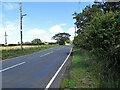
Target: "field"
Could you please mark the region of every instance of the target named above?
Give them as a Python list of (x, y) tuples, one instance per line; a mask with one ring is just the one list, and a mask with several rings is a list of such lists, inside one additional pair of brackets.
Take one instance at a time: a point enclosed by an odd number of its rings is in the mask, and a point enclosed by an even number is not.
[(15, 57), (24, 55), (29, 54), (36, 52), (40, 52), (39, 51), (54, 47), (55, 47), (59, 46), (56, 44), (54, 45), (27, 45), (23, 46), (23, 50), (22, 51), (20, 46), (4, 46), (0, 47), (0, 50), (2, 55), (0, 55), (0, 58), (2, 58), (2, 60)]
[[(6, 50), (17, 49), (21, 49), (21, 47), (19, 46), (2, 46), (1, 48), (0, 46), (0, 50)], [(29, 48), (42, 47), (45, 45), (39, 45), (41, 46), (37, 45), (24, 45), (23, 47), (24, 49)]]

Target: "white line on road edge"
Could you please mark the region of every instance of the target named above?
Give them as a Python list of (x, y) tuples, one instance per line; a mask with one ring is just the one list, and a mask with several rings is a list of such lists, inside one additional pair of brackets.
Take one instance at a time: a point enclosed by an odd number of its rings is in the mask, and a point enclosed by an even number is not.
[(2, 72), (12, 68), (16, 67), (25, 63), (27, 62), (23, 62), (18, 64), (17, 64), (7, 68), (0, 70), (0, 72)]
[(63, 63), (60, 67), (52, 78), (49, 82), (44, 90), (48, 90), (49, 86), (50, 87), (52, 83), (53, 82), (60, 71), (68, 59), (72, 51), (72, 47), (69, 54)]

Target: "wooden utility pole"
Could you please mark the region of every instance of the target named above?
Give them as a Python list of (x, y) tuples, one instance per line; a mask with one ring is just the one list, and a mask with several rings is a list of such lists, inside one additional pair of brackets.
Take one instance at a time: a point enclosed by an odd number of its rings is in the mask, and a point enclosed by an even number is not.
[(5, 30), (5, 45), (7, 45), (7, 36), (8, 36)]
[(22, 32), (22, 22), (23, 16), (24, 16), (28, 15), (26, 14), (23, 15), (22, 12), (22, 0), (20, 0), (20, 37), (21, 45), (21, 49), (23, 49), (22, 45), (23, 45), (22, 37), (23, 39)]
[(22, 0), (20, 0), (20, 33), (21, 45), (21, 49), (23, 49), (22, 44)]

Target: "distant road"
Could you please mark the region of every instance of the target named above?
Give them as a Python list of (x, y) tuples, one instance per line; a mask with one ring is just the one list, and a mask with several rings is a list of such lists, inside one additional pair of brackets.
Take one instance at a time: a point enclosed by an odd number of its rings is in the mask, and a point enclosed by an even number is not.
[[(53, 48), (36, 53), (20, 57), (9, 59), (6, 60), (2, 62), (2, 70), (0, 70), (0, 73), (2, 73), (2, 87), (5, 88), (47, 88), (58, 88), (59, 84), (58, 86), (59, 80), (54, 80), (61, 78), (59, 77), (61, 73), (64, 68), (61, 67), (64, 66), (65, 62), (69, 56), (69, 54), (71, 50), (71, 46), (61, 46), (59, 47)], [(58, 82), (55, 82), (56, 81)]]

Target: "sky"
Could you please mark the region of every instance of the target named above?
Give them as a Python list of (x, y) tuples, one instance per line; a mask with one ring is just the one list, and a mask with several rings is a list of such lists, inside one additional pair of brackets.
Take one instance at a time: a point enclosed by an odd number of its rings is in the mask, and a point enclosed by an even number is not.
[[(65, 32), (70, 34), (71, 35), (70, 39), (73, 40), (74, 36), (74, 30), (75, 32), (74, 25), (75, 20), (73, 20), (73, 18), (72, 14), (75, 12), (81, 12), (87, 5), (91, 5), (94, 3), (92, 2), (23, 2), (22, 4), (22, 8), (23, 14), (27, 14), (27, 16), (24, 16), (23, 19), (23, 30), (22, 28), (23, 36), (23, 42), (31, 42), (33, 39), (38, 38), (42, 40), (44, 42), (52, 42), (56, 41), (52, 39), (52, 35), (53, 36), (58, 33)], [(8, 36), (7, 37), (7, 43), (10, 44), (18, 44), (16, 43), (20, 42), (20, 15), (19, 6), (19, 2), (2, 2), (0, 5), (0, 40), (0, 44), (4, 44), (5, 42), (5, 37), (4, 35), (6, 30)]]

